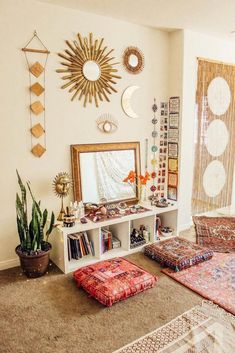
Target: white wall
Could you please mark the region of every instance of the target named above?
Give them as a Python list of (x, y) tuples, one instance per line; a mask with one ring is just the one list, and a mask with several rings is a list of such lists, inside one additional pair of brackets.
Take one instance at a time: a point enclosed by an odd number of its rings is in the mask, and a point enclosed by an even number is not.
[[(191, 202), (193, 175), (193, 160), (194, 156), (193, 151), (193, 147), (195, 124), (195, 99), (197, 79), (197, 57), (201, 57), (231, 63), (235, 63), (235, 42), (224, 40), (190, 31), (184, 31), (184, 46), (183, 69), (183, 97), (182, 112), (181, 135), (181, 153), (180, 176), (180, 194), (179, 223), (181, 228), (186, 228), (190, 225), (191, 213)], [(235, 190), (234, 188), (233, 197), (233, 205), (235, 205)]]
[[(169, 47), (168, 34), (152, 29), (109, 18), (94, 15), (31, 0), (0, 0), (0, 41), (1, 45), (0, 68), (1, 87), (0, 122), (0, 135), (1, 147), (0, 160), (1, 164), (0, 183), (1, 187), (0, 240), (0, 268), (14, 264), (15, 258), (14, 249), (18, 242), (15, 221), (15, 195), (17, 188), (17, 183), (15, 169), (17, 168), (22, 176), (30, 180), (36, 195), (49, 210), (59, 211), (59, 201), (52, 192), (52, 180), (59, 171), (71, 171), (69, 144), (82, 143), (132, 141), (140, 141), (143, 148), (145, 137), (151, 138), (151, 124), (152, 114), (151, 107), (154, 96), (159, 101), (168, 99), (168, 69)], [(61, 66), (57, 53), (62, 51), (66, 48), (65, 39), (73, 40), (79, 31), (83, 36), (93, 31), (94, 37), (104, 37), (107, 46), (115, 49), (115, 56), (119, 62), (124, 49), (130, 45), (139, 46), (145, 55), (145, 67), (142, 73), (138, 75), (131, 75), (125, 72), (120, 64), (119, 72), (123, 78), (117, 84), (118, 94), (111, 94), (111, 103), (102, 103), (98, 109), (93, 105), (84, 109), (80, 102), (71, 102), (69, 94), (65, 90), (61, 90), (62, 80), (55, 70)], [(30, 153), (28, 76), (25, 58), (21, 50), (35, 30), (51, 52), (48, 61), (46, 78), (47, 152), (39, 160)], [(120, 101), (123, 90), (130, 85), (138, 85), (142, 88), (133, 96), (133, 106), (140, 115), (140, 119), (129, 119), (122, 111)], [(119, 129), (114, 135), (103, 135), (96, 127), (95, 121), (103, 112), (113, 114), (119, 122)]]

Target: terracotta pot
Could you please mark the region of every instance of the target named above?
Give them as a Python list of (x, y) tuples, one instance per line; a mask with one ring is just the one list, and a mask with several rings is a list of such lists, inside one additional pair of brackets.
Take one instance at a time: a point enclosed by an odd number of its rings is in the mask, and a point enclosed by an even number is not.
[(16, 254), (19, 256), (20, 260), (21, 267), (26, 276), (32, 278), (36, 278), (42, 276), (46, 273), (49, 263), (51, 247), (51, 243), (48, 243), (48, 250), (44, 251), (41, 251), (40, 253), (33, 255), (28, 255), (21, 251), (20, 246), (20, 245), (17, 246), (15, 250)]

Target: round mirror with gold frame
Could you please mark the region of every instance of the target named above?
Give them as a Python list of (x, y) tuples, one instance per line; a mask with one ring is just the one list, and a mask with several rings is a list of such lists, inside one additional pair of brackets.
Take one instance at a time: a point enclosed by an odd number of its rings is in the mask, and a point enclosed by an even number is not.
[(123, 57), (123, 64), (127, 72), (131, 73), (132, 74), (137, 74), (141, 72), (143, 70), (144, 66), (144, 56), (140, 49), (136, 48), (138, 47), (133, 47), (129, 46), (124, 52)]
[(98, 107), (100, 101), (109, 101), (109, 95), (113, 92), (117, 92), (117, 90), (112, 86), (116, 84), (116, 79), (122, 78), (115, 73), (119, 71), (113, 67), (117, 64), (112, 62), (114, 58), (109, 55), (113, 52), (113, 49), (109, 50), (103, 43), (104, 39), (98, 40), (99, 39), (93, 40), (93, 36), (91, 32), (88, 38), (83, 38), (78, 32), (77, 36), (79, 41), (74, 40), (72, 43), (70, 41), (66, 40), (69, 49), (66, 49), (64, 53), (57, 54), (66, 61), (61, 63), (64, 67), (55, 71), (65, 74), (61, 79), (68, 81), (68, 82), (61, 86), (62, 89), (69, 88), (69, 91), (72, 95), (72, 101), (76, 98), (80, 101), (84, 96), (84, 107), (88, 103), (94, 103)]

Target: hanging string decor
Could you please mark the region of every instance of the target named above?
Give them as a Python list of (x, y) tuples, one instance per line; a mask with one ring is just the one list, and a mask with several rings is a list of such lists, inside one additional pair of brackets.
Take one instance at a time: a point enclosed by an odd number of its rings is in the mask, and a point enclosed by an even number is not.
[(152, 156), (151, 160), (152, 170), (151, 176), (152, 182), (150, 189), (152, 193), (152, 197), (151, 195), (150, 198), (153, 198), (157, 189), (156, 185), (157, 169), (157, 154), (158, 150), (157, 143), (157, 137), (158, 135), (157, 130), (157, 126), (158, 120), (156, 117), (156, 113), (158, 109), (156, 102), (156, 100), (154, 97), (154, 103), (152, 106), (152, 110), (154, 114), (154, 118), (152, 119), (153, 129), (152, 134), (153, 140), (153, 144), (151, 148)]
[[(30, 98), (29, 107), (30, 122), (31, 142), (31, 151), (35, 157), (41, 157), (45, 153), (46, 149), (46, 120), (45, 97), (45, 70), (47, 62), (48, 56), (50, 52), (46, 47), (38, 36), (36, 30), (32, 37), (25, 46), (22, 50), (24, 53), (27, 64), (29, 76), (29, 100)], [(35, 48), (32, 48), (31, 46), (34, 41)]]

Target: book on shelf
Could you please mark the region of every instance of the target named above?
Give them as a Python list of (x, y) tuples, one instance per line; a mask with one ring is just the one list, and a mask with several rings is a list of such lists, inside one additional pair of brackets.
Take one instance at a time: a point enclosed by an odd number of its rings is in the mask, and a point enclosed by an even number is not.
[(101, 231), (101, 252), (104, 253), (112, 249), (118, 248), (121, 247), (121, 243), (119, 239), (115, 236), (112, 233), (109, 229), (103, 228)]
[(112, 232), (105, 228), (101, 230), (101, 249), (102, 253), (103, 253), (112, 249), (112, 236), (113, 238)]
[(79, 233), (75, 233), (69, 234), (67, 238), (68, 250), (68, 260), (75, 259), (77, 260), (85, 256), (90, 255), (94, 256), (94, 247), (92, 241), (90, 241), (88, 236), (86, 232), (83, 232)]

